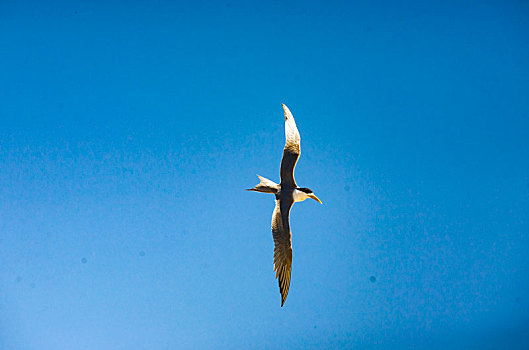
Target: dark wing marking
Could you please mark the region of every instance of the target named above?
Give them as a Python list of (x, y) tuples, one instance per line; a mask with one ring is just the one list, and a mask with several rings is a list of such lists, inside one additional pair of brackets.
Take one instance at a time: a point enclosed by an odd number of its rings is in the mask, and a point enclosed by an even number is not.
[(281, 184), (285, 187), (293, 188), (297, 187), (294, 177), (294, 169), (300, 154), (300, 136), (293, 116), (287, 106), (283, 105), (285, 116), (285, 136), (286, 140), (281, 165), (280, 172)]
[(294, 188), (297, 187), (294, 177), (294, 169), (296, 164), (299, 157), (299, 153), (296, 154), (285, 148), (283, 154), (280, 171), (281, 185), (284, 187)]
[(292, 257), (291, 236), (289, 224), (289, 213), (293, 203), (293, 200), (276, 200), (276, 205), (273, 213), (272, 222), (272, 232), (275, 245), (274, 250), (274, 269), (279, 286), (281, 297), (281, 306), (283, 306), (287, 297), (289, 289), (291, 274)]

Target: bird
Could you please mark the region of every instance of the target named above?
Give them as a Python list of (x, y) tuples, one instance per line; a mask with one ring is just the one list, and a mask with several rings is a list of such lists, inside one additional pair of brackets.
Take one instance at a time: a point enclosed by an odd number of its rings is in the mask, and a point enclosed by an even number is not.
[(259, 175), (257, 175), (261, 183), (246, 191), (252, 191), (266, 193), (270, 193), (275, 195), (275, 207), (272, 216), (271, 226), (274, 245), (274, 269), (278, 282), (281, 299), (281, 307), (283, 307), (289, 291), (291, 275), (292, 259), (291, 233), (289, 219), (290, 210), (295, 202), (300, 202), (310, 198), (322, 204), (322, 201), (308, 188), (302, 187), (298, 187), (294, 178), (294, 170), (300, 154), (300, 135), (293, 116), (288, 107), (282, 103), (285, 119), (285, 144), (280, 169), (280, 185)]

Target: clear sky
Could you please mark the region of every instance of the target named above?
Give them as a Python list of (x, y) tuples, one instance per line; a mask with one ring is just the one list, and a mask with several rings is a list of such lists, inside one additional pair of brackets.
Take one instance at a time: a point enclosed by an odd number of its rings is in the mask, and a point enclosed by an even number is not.
[[(371, 349), (528, 349), (529, 343), (529, 4), (525, 1), (367, 1), (363, 2), (259, 1), (7, 1), (0, 1), (0, 348), (16, 350), (80, 349), (271, 349), (344, 348)], [(273, 269), (273, 244), (269, 225), (274, 204), (272, 196), (242, 191), (258, 183), (256, 173), (278, 182), (284, 135), (283, 102), (289, 106), (300, 129), (302, 154), (295, 173), (298, 185), (310, 188), (324, 201), (296, 203), (291, 214), (293, 265), (290, 293), (283, 309)]]

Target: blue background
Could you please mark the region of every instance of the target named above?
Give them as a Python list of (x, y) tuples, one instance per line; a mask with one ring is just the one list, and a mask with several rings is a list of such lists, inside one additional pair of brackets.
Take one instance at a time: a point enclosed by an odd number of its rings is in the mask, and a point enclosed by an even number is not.
[[(0, 349), (78, 349), (275, 348), (444, 349), (529, 348), (529, 6), (526, 1), (424, 2), (285, 2), (62, 1), (1, 1), (0, 7)], [(281, 101), (291, 108), (302, 137), (302, 154), (295, 173), (299, 186), (312, 188), (325, 204), (308, 201), (294, 205), (291, 215), (294, 254), (291, 290), (282, 309), (272, 264), (273, 246), (269, 224), (274, 204), (272, 196), (242, 191), (258, 183), (255, 173), (277, 181), (285, 134)]]

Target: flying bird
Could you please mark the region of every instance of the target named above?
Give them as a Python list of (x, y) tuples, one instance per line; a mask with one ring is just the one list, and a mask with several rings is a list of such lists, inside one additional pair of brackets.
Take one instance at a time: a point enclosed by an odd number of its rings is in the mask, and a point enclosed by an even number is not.
[(274, 269), (278, 281), (281, 298), (281, 306), (283, 306), (287, 297), (290, 285), (292, 258), (291, 235), (289, 220), (289, 216), (293, 203), (303, 201), (308, 198), (312, 198), (321, 204), (321, 200), (308, 188), (298, 187), (294, 178), (294, 169), (300, 154), (300, 136), (294, 118), (292, 114), (286, 105), (282, 104), (284, 110), (285, 120), (285, 132), (286, 140), (280, 168), (280, 185), (274, 182), (258, 175), (260, 183), (253, 188), (247, 190), (252, 191), (275, 194), (275, 208), (273, 212), (271, 225), (274, 244)]

